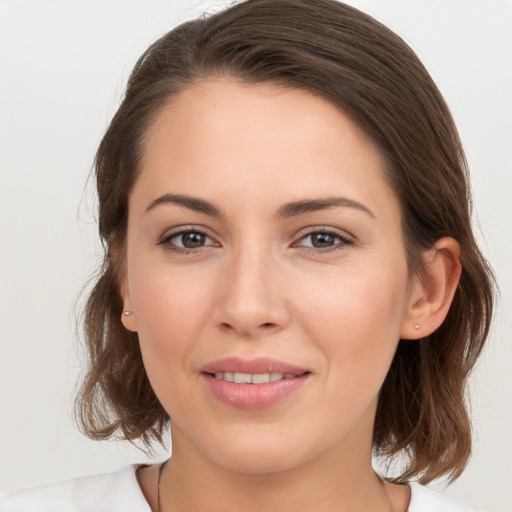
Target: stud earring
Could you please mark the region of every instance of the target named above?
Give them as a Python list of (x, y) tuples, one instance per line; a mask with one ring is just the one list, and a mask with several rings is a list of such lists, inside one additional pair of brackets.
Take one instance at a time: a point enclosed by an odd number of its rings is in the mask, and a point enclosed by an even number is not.
[(130, 316), (132, 313), (132, 311), (125, 311), (122, 313), (126, 316)]
[(417, 322), (416, 324), (415, 322), (414, 327), (416, 330), (419, 330), (420, 326)]

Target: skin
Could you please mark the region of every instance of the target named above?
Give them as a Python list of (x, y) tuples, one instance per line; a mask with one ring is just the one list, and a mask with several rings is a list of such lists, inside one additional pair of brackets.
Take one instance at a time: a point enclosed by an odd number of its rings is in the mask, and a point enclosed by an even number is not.
[[(164, 510), (185, 510), (406, 511), (409, 501), (409, 487), (392, 485), (378, 478), (371, 466), (372, 433), (378, 395), (400, 338), (421, 338), (438, 327), (447, 313), (460, 273), (457, 241), (444, 237), (425, 256), (429, 268), (422, 280), (409, 274), (404, 247), (399, 204), (384, 175), (385, 164), (378, 150), (348, 117), (328, 102), (306, 92), (269, 85), (247, 85), (226, 79), (212, 79), (195, 85), (170, 100), (147, 130), (141, 172), (129, 196), (129, 217), (122, 289), (125, 309), (134, 313), (121, 319), (127, 329), (138, 332), (146, 371), (158, 398), (172, 418), (172, 456), (162, 475), (161, 494)], [(308, 382), (276, 405), (252, 411), (234, 408), (216, 400), (204, 385), (199, 369), (207, 363), (227, 356), (276, 358), (309, 369)], [(298, 201), (342, 197), (356, 203), (279, 216), (283, 205)], [(223, 213), (216, 217), (170, 201), (153, 202), (166, 194), (180, 194), (208, 201)], [(155, 467), (139, 471), (140, 485), (153, 509), (157, 509), (157, 471)], [(183, 229), (196, 232), (197, 247), (186, 253), (171, 250), (184, 247)]]

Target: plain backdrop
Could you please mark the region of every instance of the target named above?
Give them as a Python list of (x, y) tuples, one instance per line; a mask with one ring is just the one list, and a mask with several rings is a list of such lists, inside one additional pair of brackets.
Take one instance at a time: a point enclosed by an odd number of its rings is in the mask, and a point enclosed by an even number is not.
[[(129, 72), (137, 57), (152, 41), (182, 21), (227, 5), (226, 1), (158, 0), (0, 0), (0, 487), (3, 491), (91, 473), (115, 470), (126, 463), (146, 461), (145, 455), (124, 443), (90, 441), (79, 434), (72, 420), (72, 401), (80, 371), (73, 306), (81, 301), (79, 293), (102, 253), (96, 235), (94, 192), (87, 181), (96, 147), (118, 104)], [(484, 250), (495, 269), (502, 293), (491, 338), (470, 385), (475, 439), (474, 457), (464, 475), (446, 490), (442, 481), (434, 487), (453, 497), (493, 512), (512, 512), (512, 339), (512, 197), (512, 0), (355, 0), (348, 2), (376, 17), (401, 35), (421, 57), (448, 102), (459, 127), (471, 169), (475, 206), (475, 228)], [(166, 455), (162, 449), (153, 459), (160, 460)]]

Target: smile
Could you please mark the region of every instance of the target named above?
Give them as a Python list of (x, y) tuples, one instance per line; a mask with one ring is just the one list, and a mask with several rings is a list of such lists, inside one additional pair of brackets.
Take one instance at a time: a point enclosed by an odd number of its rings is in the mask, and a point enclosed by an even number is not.
[(304, 367), (271, 358), (262, 357), (248, 360), (237, 357), (231, 357), (211, 362), (200, 369), (199, 374), (208, 396), (230, 407), (245, 410), (259, 410), (270, 407), (289, 399), (294, 396), (312, 380), (313, 376), (312, 372)]
[(279, 381), (285, 379), (291, 379), (297, 377), (297, 375), (292, 373), (283, 373), (277, 372), (250, 374), (252, 373), (229, 372), (215, 372), (214, 377), (229, 382), (233, 382), (239, 384), (261, 384)]

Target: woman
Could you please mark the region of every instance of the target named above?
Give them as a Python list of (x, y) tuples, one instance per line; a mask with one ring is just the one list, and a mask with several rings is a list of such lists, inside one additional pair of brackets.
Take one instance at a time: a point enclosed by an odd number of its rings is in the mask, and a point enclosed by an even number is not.
[[(48, 510), (58, 504), (66, 510), (377, 510), (381, 511), (468, 510), (410, 481), (425, 483), (444, 475), (456, 479), (463, 470), (471, 450), (469, 419), (464, 402), (465, 381), (480, 353), (488, 333), (492, 309), (492, 277), (471, 233), (464, 155), (449, 111), (430, 77), (411, 50), (392, 32), (357, 10), (330, 0), (248, 0), (209, 18), (183, 24), (159, 40), (141, 57), (129, 80), (126, 96), (102, 141), (96, 157), (100, 234), (107, 248), (101, 274), (88, 302), (84, 321), (90, 354), (89, 369), (77, 405), (85, 433), (100, 440), (118, 434), (131, 441), (162, 442), (171, 418), (172, 456), (164, 465), (127, 468), (119, 473), (86, 478), (9, 495), (0, 502), (0, 510)], [(408, 457), (400, 474), (385, 480), (372, 470), (372, 451), (388, 460), (404, 454)]]

